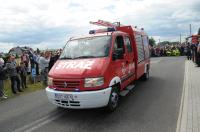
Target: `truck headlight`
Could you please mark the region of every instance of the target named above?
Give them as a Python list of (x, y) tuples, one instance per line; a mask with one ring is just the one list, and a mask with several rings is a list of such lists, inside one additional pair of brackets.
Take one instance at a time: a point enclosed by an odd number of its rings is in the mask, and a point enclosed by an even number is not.
[(48, 78), (48, 86), (52, 86), (53, 84), (53, 78), (49, 77)]
[(93, 87), (102, 86), (104, 83), (104, 78), (103, 77), (99, 77), (97, 78), (85, 78), (85, 82), (84, 87)]

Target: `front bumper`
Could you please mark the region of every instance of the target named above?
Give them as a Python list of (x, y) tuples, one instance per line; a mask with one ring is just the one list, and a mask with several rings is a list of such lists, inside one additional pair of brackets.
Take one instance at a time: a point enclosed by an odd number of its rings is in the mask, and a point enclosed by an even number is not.
[[(102, 90), (94, 91), (89, 91), (77, 92), (61, 91), (57, 91), (48, 87), (46, 89), (46, 93), (50, 102), (60, 107), (67, 108), (77, 109), (92, 108), (96, 108), (103, 107), (107, 105), (110, 97), (111, 89), (113, 88), (109, 87), (107, 88)], [(55, 94), (69, 95), (69, 94), (73, 96), (74, 98), (74, 100), (63, 100), (57, 99), (55, 98)]]

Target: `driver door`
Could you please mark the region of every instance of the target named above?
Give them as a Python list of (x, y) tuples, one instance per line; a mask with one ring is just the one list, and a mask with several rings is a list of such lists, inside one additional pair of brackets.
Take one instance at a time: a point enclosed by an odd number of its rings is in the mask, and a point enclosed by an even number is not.
[[(127, 62), (127, 55), (124, 42), (124, 37), (121, 35), (119, 35), (115, 37), (113, 51), (112, 56), (113, 54), (112, 59), (112, 70), (114, 70), (115, 75), (119, 77), (120, 77), (121, 81), (122, 90), (128, 83), (128, 78), (127, 80), (128, 74), (128, 70), (129, 66)], [(123, 55), (119, 56), (116, 55), (119, 50), (120, 52), (121, 50), (122, 54)]]

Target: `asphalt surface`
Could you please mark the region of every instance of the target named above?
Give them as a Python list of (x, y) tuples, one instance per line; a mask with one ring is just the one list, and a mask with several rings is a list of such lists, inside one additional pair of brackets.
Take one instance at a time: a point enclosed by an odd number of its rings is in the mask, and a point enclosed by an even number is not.
[(104, 132), (175, 132), (176, 128), (183, 85), (185, 57), (164, 57), (162, 58), (153, 58), (151, 67), (150, 78), (147, 82), (138, 81), (134, 90), (125, 97), (121, 98), (119, 107), (114, 113), (107, 113), (101, 109), (79, 110), (67, 110), (59, 109), (50, 103), (48, 101), (44, 90), (39, 91), (20, 96), (0, 102), (0, 132), (21, 132), (25, 131), (30, 132), (32, 131), (37, 132)]

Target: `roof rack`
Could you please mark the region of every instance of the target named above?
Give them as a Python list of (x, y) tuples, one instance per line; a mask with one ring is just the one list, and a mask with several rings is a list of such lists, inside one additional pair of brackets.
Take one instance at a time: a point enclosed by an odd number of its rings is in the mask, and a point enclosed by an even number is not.
[(107, 21), (101, 20), (96, 21), (98, 22), (94, 22), (90, 21), (90, 24), (101, 26), (112, 28), (120, 27), (120, 25), (121, 27), (120, 22), (116, 22), (112, 23)]

